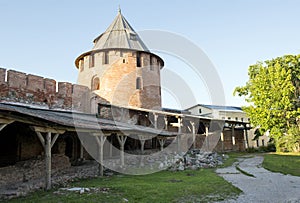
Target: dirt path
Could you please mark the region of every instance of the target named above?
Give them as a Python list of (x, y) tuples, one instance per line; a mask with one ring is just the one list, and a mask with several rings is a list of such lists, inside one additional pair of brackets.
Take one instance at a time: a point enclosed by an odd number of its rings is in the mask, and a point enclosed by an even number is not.
[[(226, 202), (234, 202), (243, 203), (256, 202), (289, 203), (300, 203), (300, 177), (288, 175), (284, 175), (280, 173), (274, 173), (264, 169), (261, 165), (263, 161), (263, 156), (256, 156), (251, 158), (240, 158), (233, 166), (225, 168), (217, 169), (216, 172), (226, 180), (230, 182), (235, 186), (241, 189), (244, 193), (237, 198), (238, 199), (225, 201)], [(237, 167), (240, 169), (238, 171)], [(255, 177), (249, 176), (251, 175)]]

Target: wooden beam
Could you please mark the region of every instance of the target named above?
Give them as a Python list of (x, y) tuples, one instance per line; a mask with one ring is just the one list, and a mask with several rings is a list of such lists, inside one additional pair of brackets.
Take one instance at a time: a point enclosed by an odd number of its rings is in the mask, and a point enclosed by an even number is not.
[(2, 131), (5, 127), (15, 121), (8, 119), (4, 118), (0, 118), (0, 131)]
[(35, 131), (44, 149), (45, 149), (45, 140), (40, 132)]
[(10, 124), (10, 123), (14, 122), (14, 120), (5, 118), (0, 118), (0, 123), (3, 124)]
[(65, 133), (65, 130), (58, 129), (49, 127), (47, 127), (33, 126), (31, 127), (35, 130), (33, 131), (46, 133), (50, 132), (54, 134), (61, 134)]
[(51, 142), (51, 149), (53, 147), (59, 135), (58, 133), (56, 134), (55, 135)]
[(7, 125), (8, 124), (0, 124), (0, 131), (2, 131)]

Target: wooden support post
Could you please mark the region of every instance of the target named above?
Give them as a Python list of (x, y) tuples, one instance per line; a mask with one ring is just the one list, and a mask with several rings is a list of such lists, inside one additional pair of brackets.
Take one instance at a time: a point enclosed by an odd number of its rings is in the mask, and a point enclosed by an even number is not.
[[(52, 189), (51, 188), (51, 149), (54, 145), (59, 135), (64, 133), (66, 131), (61, 130), (57, 130), (52, 128), (48, 128), (33, 126), (35, 127), (32, 127), (36, 133), (44, 149), (45, 153), (45, 157), (46, 175), (46, 188), (45, 186), (46, 190)], [(43, 137), (42, 133), (46, 133), (45, 138)], [(52, 140), (52, 133), (56, 133), (55, 134)]]
[(208, 152), (209, 150), (209, 136), (208, 138), (209, 134), (209, 124), (205, 124), (205, 129), (206, 143), (206, 148)]
[(82, 143), (80, 141), (80, 160), (83, 160), (84, 158), (84, 148)]
[(168, 117), (166, 115), (164, 118), (165, 126), (165, 128), (163, 129), (168, 130)]
[(224, 152), (224, 134), (222, 130), (221, 132), (221, 142), (222, 152)]
[(177, 152), (180, 153), (181, 151), (181, 135), (178, 134), (176, 140), (177, 138)]
[(46, 167), (46, 190), (52, 189), (51, 188), (51, 132), (47, 132), (46, 136), (45, 151)]
[(114, 135), (111, 135), (110, 138), (109, 151), (109, 157), (112, 158), (113, 154), (113, 137), (112, 136)]
[(193, 135), (192, 139), (193, 145), (193, 149), (197, 148), (196, 147), (196, 133), (195, 126), (195, 122), (190, 121), (192, 122), (190, 122), (192, 126), (192, 137)]
[(235, 139), (235, 135), (234, 130), (235, 126), (233, 123), (231, 127), (232, 143), (234, 147), (236, 143)]
[(121, 162), (121, 166), (124, 166), (125, 165), (124, 156), (124, 148), (127, 137), (128, 136), (122, 135), (117, 135), (117, 138), (119, 142), (120, 146), (120, 150)]
[(156, 138), (158, 139), (160, 146), (161, 151), (163, 151), (163, 149), (166, 139), (161, 137)]
[(244, 126), (245, 142), (245, 149), (249, 148), (249, 143), (248, 136), (248, 132), (246, 124)]
[(98, 148), (98, 154), (99, 170), (99, 176), (103, 176), (104, 172), (103, 163), (103, 147), (106, 140), (106, 136), (105, 136), (102, 134), (93, 134), (96, 136), (96, 140)]
[(154, 128), (157, 129), (158, 127), (158, 122), (157, 124), (158, 119), (158, 115), (154, 113), (153, 115), (154, 117)]
[(138, 135), (139, 141), (140, 139), (141, 147), (141, 153), (144, 154), (144, 148), (145, 142), (147, 139), (148, 138), (144, 135)]
[(144, 148), (145, 140), (140, 140), (141, 146), (141, 153), (144, 154)]
[(181, 140), (182, 126), (182, 118), (180, 117), (178, 117), (178, 128), (177, 143), (177, 148), (179, 154), (181, 151)]

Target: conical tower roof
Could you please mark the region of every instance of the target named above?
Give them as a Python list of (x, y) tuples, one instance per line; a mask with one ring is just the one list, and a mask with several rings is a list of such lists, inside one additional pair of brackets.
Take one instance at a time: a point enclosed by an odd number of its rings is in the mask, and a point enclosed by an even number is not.
[(141, 51), (150, 52), (149, 50), (143, 42), (135, 31), (124, 17), (122, 14), (120, 8), (119, 11), (113, 22), (111, 24), (107, 29), (107, 30), (94, 40), (94, 46), (92, 50), (110, 49), (115, 48), (129, 49)]

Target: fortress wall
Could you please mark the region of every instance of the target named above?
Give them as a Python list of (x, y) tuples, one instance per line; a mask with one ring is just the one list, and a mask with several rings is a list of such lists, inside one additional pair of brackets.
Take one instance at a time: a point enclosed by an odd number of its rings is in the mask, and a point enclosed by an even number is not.
[(46, 78), (32, 74), (28, 74), (21, 72), (13, 70), (7, 70), (3, 68), (0, 68), (0, 101), (15, 102), (38, 105), (47, 106), (50, 108), (55, 108), (68, 109), (83, 110), (85, 111), (89, 109), (85, 107), (90, 98), (90, 91), (88, 87), (67, 82), (58, 82), (52, 79)]

